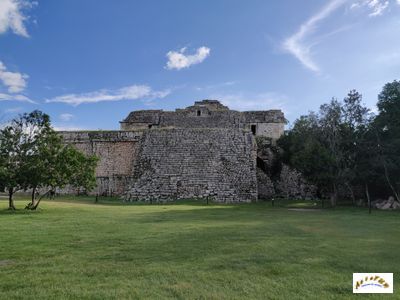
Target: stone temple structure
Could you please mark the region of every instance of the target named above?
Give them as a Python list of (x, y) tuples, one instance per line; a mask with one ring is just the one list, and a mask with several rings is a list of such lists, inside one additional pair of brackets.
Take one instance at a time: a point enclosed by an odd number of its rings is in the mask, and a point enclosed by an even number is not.
[(285, 122), (284, 114), (279, 110), (241, 112), (232, 110), (215, 100), (196, 101), (193, 106), (173, 111), (153, 110), (133, 111), (120, 123), (121, 131), (68, 131), (60, 132), (66, 143), (70, 143), (87, 154), (94, 154), (100, 158), (96, 172), (97, 180), (97, 188), (90, 193), (102, 195), (122, 195), (126, 201), (165, 201), (186, 198), (196, 198), (211, 197), (214, 201), (226, 203), (256, 201), (258, 197), (257, 168), (257, 150), (256, 137), (260, 136), (273, 143), (283, 134)]

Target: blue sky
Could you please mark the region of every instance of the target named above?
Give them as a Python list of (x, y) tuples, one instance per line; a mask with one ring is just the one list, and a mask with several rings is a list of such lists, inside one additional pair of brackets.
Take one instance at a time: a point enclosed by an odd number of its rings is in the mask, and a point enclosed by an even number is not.
[(195, 100), (217, 99), (236, 110), (282, 109), (290, 122), (334, 97), (342, 99), (350, 89), (356, 89), (363, 94), (365, 103), (373, 109), (379, 92), (384, 84), (400, 77), (400, 0), (311, 0), (307, 1), (223, 0), (208, 1), (158, 0), (135, 1), (131, 0), (41, 0), (37, 1), (15, 0), (0, 0), (0, 117), (3, 121), (23, 112), (39, 109), (50, 115), (57, 129), (118, 129), (120, 121), (132, 110), (157, 108), (171, 110), (191, 105)]

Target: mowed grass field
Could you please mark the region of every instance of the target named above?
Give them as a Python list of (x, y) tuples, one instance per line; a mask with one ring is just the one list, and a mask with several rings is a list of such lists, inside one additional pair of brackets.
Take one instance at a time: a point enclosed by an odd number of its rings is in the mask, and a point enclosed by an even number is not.
[[(93, 199), (62, 199), (44, 201), (38, 212), (27, 212), (22, 209), (28, 200), (16, 202), (19, 212), (8, 212), (6, 200), (0, 200), (0, 299), (361, 299), (400, 299), (400, 212), (374, 211), (371, 216), (366, 209), (343, 208), (309, 211), (291, 211), (287, 207), (266, 203), (239, 205), (205, 205), (201, 203), (189, 203), (162, 205), (124, 205), (116, 203), (93, 204)], [(394, 295), (352, 295), (352, 272), (394, 272)]]

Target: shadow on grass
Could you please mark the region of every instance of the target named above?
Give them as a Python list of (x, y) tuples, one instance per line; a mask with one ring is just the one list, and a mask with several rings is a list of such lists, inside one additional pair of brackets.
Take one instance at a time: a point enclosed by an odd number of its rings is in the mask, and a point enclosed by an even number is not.
[(0, 215), (29, 215), (34, 214), (41, 213), (41, 210), (31, 211), (33, 210), (27, 210), (23, 208), (21, 209), (11, 210), (7, 208), (5, 209), (1, 209), (0, 211)]
[[(232, 208), (236, 213), (241, 210), (278, 211), (298, 209), (300, 214), (302, 209), (309, 211), (313, 210), (321, 212), (333, 212), (342, 213), (345, 211), (352, 213), (357, 213), (368, 214), (368, 208), (352, 206), (338, 206), (334, 208), (327, 206), (326, 202), (323, 208), (320, 200), (284, 199), (276, 199), (273, 204), (271, 200), (260, 200), (256, 203), (218, 203), (209, 201), (208, 205), (206, 199), (192, 198), (194, 199), (181, 199), (168, 202), (158, 202), (152, 203), (139, 201), (133, 202), (125, 202), (119, 197), (98, 197), (97, 202), (95, 196), (58, 196), (53, 199), (43, 199), (37, 211), (25, 210), (24, 208), (30, 201), (29, 197), (25, 197), (18, 195), (15, 200), (15, 204), (19, 204), (23, 203), (23, 205), (19, 205), (17, 210), (0, 209), (0, 215), (26, 215), (39, 213), (48, 210), (43, 208), (43, 205), (49, 203), (61, 203), (77, 205), (101, 206), (118, 207), (163, 207), (167, 208), (172, 206), (179, 207), (179, 206), (207, 207), (215, 209), (216, 207), (225, 208)], [(400, 210), (394, 211), (389, 210), (385, 211), (374, 209), (371, 214), (391, 213), (400, 213)], [(176, 211), (169, 209), (161, 213), (171, 213)]]

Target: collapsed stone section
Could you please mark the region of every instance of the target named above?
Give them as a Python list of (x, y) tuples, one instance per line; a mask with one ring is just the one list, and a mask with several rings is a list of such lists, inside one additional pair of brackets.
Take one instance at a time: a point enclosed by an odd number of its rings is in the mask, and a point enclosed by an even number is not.
[(251, 132), (233, 129), (199, 128), (175, 129), (164, 129), (148, 130), (144, 132), (139, 147), (133, 173), (133, 184), (125, 195), (126, 201), (165, 201), (184, 198), (200, 198), (211, 196), (214, 201), (226, 203), (257, 201), (256, 154), (256, 147), (255, 140)]

